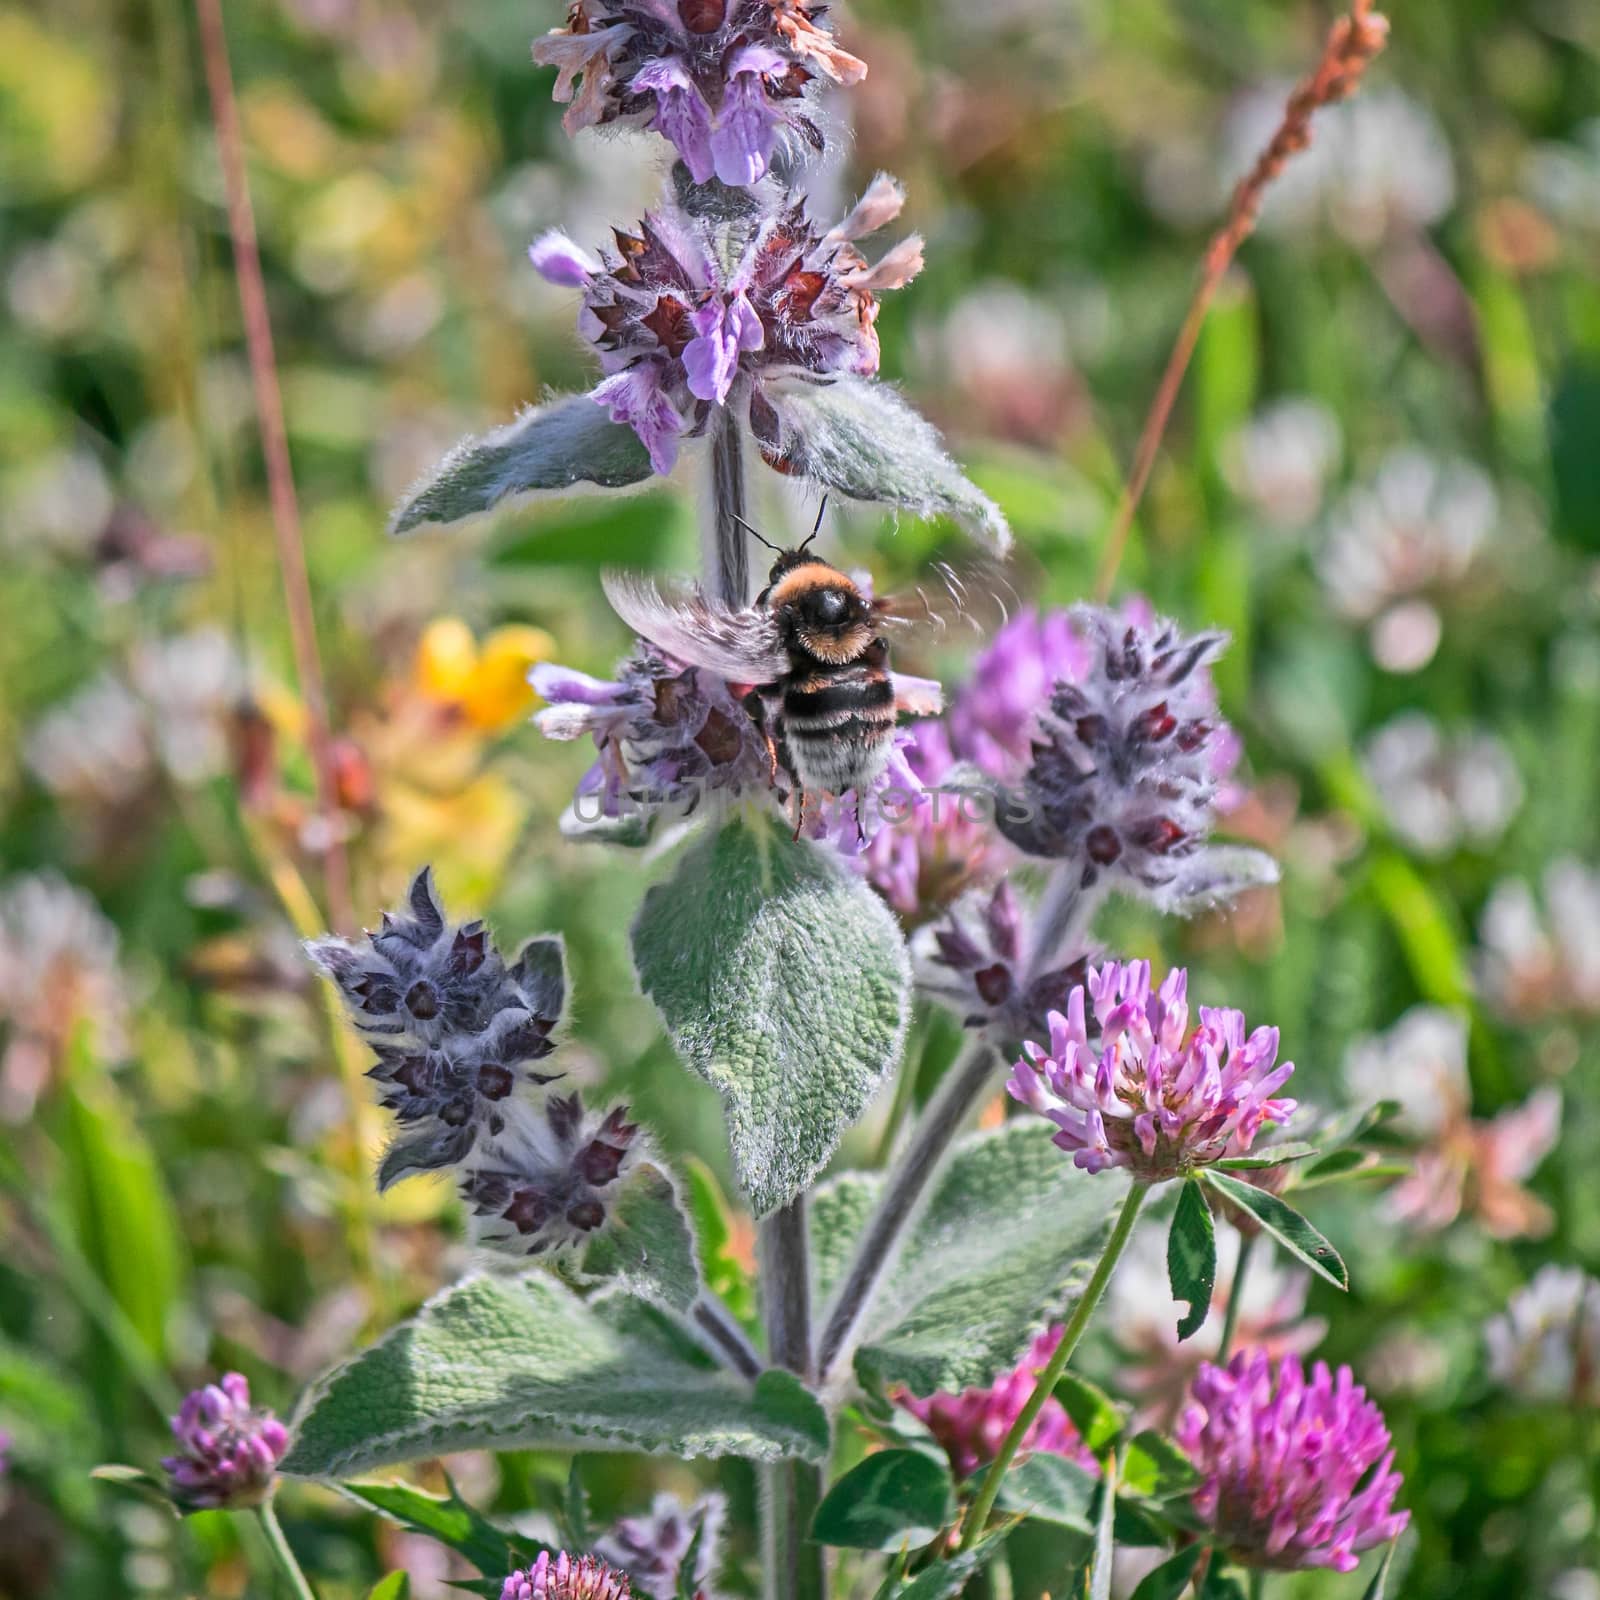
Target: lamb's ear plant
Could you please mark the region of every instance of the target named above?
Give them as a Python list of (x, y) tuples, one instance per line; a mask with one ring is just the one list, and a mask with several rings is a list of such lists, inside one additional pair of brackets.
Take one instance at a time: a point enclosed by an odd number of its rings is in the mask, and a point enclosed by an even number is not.
[[(1176, 1186), (1167, 1256), (1187, 1338), (1209, 1315), (1218, 1217), (1237, 1216), (1343, 1287), (1338, 1254), (1273, 1188), (1287, 1162), (1337, 1175), (1306, 1143), (1256, 1141), (1294, 1113), (1276, 1031), (1206, 1007), (1191, 1027), (1184, 973), (1099, 958), (1091, 926), (1112, 893), (1179, 915), (1274, 877), (1270, 860), (1212, 840), (1220, 790), (1239, 754), (1208, 673), (1226, 638), (1127, 611), (1088, 608), (1011, 621), (980, 658), (946, 723), (919, 723), (876, 784), (888, 803), (791, 823), (778, 803), (777, 753), (746, 706), (749, 688), (642, 641), (609, 681), (541, 666), (542, 732), (597, 746), (564, 828), (618, 849), (656, 837), (664, 820), (690, 835), (642, 898), (629, 940), (638, 983), (683, 1065), (721, 1095), (733, 1178), (758, 1227), (759, 1327), (717, 1290), (701, 1252), (707, 1183), (688, 1185), (625, 1105), (588, 1105), (568, 1081), (558, 1040), (573, 981), (557, 933), (502, 951), (481, 921), (453, 922), (425, 870), (371, 935), (310, 946), (374, 1055), (370, 1076), (397, 1126), (378, 1184), (445, 1170), (455, 1175), (484, 1264), (317, 1383), (301, 1405), (279, 1471), (342, 1483), (348, 1496), (457, 1549), (481, 1570), (475, 1591), (507, 1600), (615, 1600), (708, 1594), (726, 1563), (754, 1563), (769, 1600), (820, 1600), (838, 1547), (870, 1562), (883, 1600), (950, 1597), (996, 1560), (1023, 1519), (1048, 1527), (1101, 1595), (1123, 1532), (1182, 1547), (1146, 1584), (1175, 1597), (1192, 1575), (1223, 1593), (1229, 1567), (1339, 1566), (1400, 1531), (1381, 1417), (1349, 1381), (1248, 1355), (1205, 1371), (1176, 1441), (1134, 1427), (1120, 1404), (1067, 1370), (1153, 1188)], [(902, 210), (900, 186), (881, 174), (839, 222), (810, 217), (801, 158), (825, 139), (815, 86), (865, 75), (808, 0), (579, 0), (534, 55), (555, 68), (569, 128), (620, 123), (664, 135), (677, 157), (657, 207), (595, 248), (552, 231), (533, 244), (533, 267), (572, 292), (601, 373), (588, 394), (555, 397), (454, 451), (395, 510), (395, 531), (459, 523), (531, 496), (585, 488), (625, 493), (697, 455), (708, 509), (702, 591), (725, 609), (751, 604), (748, 482), (767, 467), (837, 496), (955, 519), (994, 551), (1010, 542), (1005, 520), (903, 398), (876, 379), (878, 296), (916, 276), (922, 243), (904, 238), (871, 261), (859, 245)], [(664, 1503), (597, 1536), (577, 1474), (555, 1518), (564, 1551), (500, 1528), (461, 1500), (367, 1479), (372, 1470), (473, 1448), (743, 1457), (763, 1474), (759, 1538), (727, 1538), (721, 1502)], [(827, 1173), (844, 1135), (898, 1078), (895, 1111), (914, 1106), (907, 1042), (916, 1009), (948, 1008), (966, 1043), (881, 1170)], [(1001, 1089), (1036, 1115), (964, 1132)]]

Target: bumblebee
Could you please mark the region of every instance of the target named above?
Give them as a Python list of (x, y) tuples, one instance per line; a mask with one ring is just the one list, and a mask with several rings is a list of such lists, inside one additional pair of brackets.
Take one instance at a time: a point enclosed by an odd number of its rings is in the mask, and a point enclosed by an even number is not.
[(808, 794), (862, 794), (882, 775), (891, 757), (898, 714), (934, 715), (942, 708), (938, 685), (919, 679), (896, 679), (884, 633), (920, 619), (916, 606), (868, 596), (850, 576), (810, 551), (819, 529), (793, 550), (772, 546), (746, 524), (747, 531), (776, 552), (765, 587), (750, 607), (731, 608), (692, 588), (666, 594), (650, 578), (609, 572), (603, 582), (612, 607), (635, 632), (669, 655), (747, 688), (746, 703), (765, 735), (775, 785), (781, 772), (791, 775), (799, 827)]

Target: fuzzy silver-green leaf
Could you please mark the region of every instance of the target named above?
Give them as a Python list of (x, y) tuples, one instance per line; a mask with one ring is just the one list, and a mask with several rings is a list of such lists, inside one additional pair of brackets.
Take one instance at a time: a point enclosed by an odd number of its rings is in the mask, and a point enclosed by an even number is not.
[[(970, 1137), (958, 1145), (869, 1312), (854, 1366), (865, 1384), (904, 1385), (917, 1395), (989, 1384), (997, 1374), (1014, 1366), (1033, 1338), (1065, 1314), (1089, 1279), (1126, 1191), (1127, 1179), (1115, 1170), (1091, 1175), (1071, 1165), (1042, 1124), (1021, 1122)], [(851, 1173), (820, 1188), (810, 1206), (815, 1300), (824, 1305), (883, 1182), (880, 1175)]]
[(765, 392), (779, 418), (779, 449), (787, 468), (851, 499), (892, 505), (925, 517), (951, 516), (1001, 554), (1011, 545), (1010, 527), (997, 505), (964, 475), (945, 450), (936, 429), (887, 384), (843, 376), (823, 384), (796, 379), (780, 384), (768, 383)]
[(632, 429), (612, 421), (603, 408), (584, 395), (568, 395), (527, 410), (510, 423), (488, 433), (463, 439), (404, 497), (391, 516), (390, 533), (406, 534), (427, 526), (444, 527), (467, 522), (531, 495), (568, 492), (585, 484), (606, 489), (628, 488), (653, 476), (647, 451)]
[(762, 1462), (797, 1457), (816, 1462), (827, 1458), (829, 1424), (818, 1402), (789, 1373), (767, 1372), (752, 1386), (714, 1367), (643, 1302), (608, 1292), (586, 1302), (544, 1271), (514, 1277), (479, 1274), (445, 1291), (371, 1347), (324, 1377), (303, 1406), (282, 1471), (309, 1477), (343, 1476), (382, 1465), (477, 1448), (632, 1449), (689, 1457), (740, 1456)]
[(684, 855), (671, 879), (649, 890), (633, 929), (633, 956), (642, 990), (655, 1003), (680, 1058), (718, 1091), (723, 1099), (735, 1172), (758, 1217), (792, 1201), (830, 1158), (845, 1130), (859, 1119), (900, 1056), (909, 1015), (910, 971), (903, 940), (892, 915), (870, 888), (827, 851), (791, 839), (774, 818), (754, 813), (701, 840)]

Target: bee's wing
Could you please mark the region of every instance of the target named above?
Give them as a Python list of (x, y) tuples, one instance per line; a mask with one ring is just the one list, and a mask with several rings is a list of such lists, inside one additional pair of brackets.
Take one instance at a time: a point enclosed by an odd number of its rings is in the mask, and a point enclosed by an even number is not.
[(920, 634), (926, 640), (965, 629), (986, 637), (1005, 623), (1021, 603), (1014, 564), (979, 559), (958, 565), (944, 562), (935, 563), (926, 580), (912, 589), (878, 598), (873, 605), (878, 619), (892, 641)]
[(789, 654), (783, 647), (775, 616), (761, 608), (736, 609), (714, 600), (692, 586), (665, 590), (642, 574), (608, 571), (602, 577), (605, 592), (614, 610), (630, 628), (668, 655), (737, 683), (757, 685), (774, 681), (790, 671)]

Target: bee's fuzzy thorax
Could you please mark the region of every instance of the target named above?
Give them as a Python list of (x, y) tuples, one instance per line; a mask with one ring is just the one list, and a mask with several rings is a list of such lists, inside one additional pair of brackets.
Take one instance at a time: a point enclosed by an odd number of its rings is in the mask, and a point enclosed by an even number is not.
[(848, 663), (858, 659), (871, 642), (873, 635), (871, 627), (861, 622), (838, 634), (807, 628), (797, 629), (793, 638), (806, 653), (820, 662), (832, 666)]
[(847, 575), (819, 558), (786, 551), (773, 565), (766, 598), (767, 603), (775, 609), (795, 602), (808, 592), (821, 587), (840, 588), (854, 595), (858, 588)]

